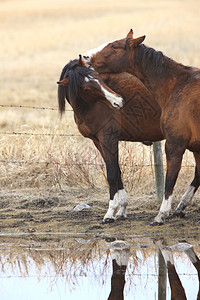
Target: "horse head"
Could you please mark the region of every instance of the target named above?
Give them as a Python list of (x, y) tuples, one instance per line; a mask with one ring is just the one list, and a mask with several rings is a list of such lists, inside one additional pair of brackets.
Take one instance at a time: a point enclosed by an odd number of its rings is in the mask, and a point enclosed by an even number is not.
[(84, 55), (84, 59), (95, 68), (96, 71), (100, 73), (110, 73), (108, 72), (117, 73), (124, 72), (128, 70), (130, 66), (130, 58), (134, 57), (134, 53), (135, 48), (139, 46), (144, 40), (146, 36), (141, 36), (137, 38), (133, 39), (133, 30), (131, 29), (125, 38), (107, 43), (100, 46), (92, 50), (87, 51)]
[(79, 59), (72, 61), (65, 66), (61, 74), (60, 79), (57, 83), (59, 84), (58, 90), (59, 110), (61, 114), (65, 111), (65, 97), (73, 108), (81, 104), (80, 102), (81, 100), (86, 103), (91, 104), (97, 101), (102, 101), (109, 105), (118, 109), (123, 106), (123, 100), (121, 96), (117, 94), (108, 87), (102, 80), (97, 72), (92, 68), (86, 62), (80, 54)]

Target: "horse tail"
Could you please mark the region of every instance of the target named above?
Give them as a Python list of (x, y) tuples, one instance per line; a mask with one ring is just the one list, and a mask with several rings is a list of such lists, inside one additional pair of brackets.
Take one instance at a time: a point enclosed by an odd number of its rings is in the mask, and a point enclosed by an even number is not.
[(61, 117), (62, 115), (65, 111), (65, 107), (66, 91), (66, 87), (62, 85), (58, 85), (58, 106)]
[(67, 86), (62, 85), (58, 84), (58, 106), (61, 117), (65, 110), (65, 100), (67, 100), (70, 104), (71, 106), (71, 103), (75, 103), (78, 93), (81, 82), (80, 81), (80, 76), (77, 72), (75, 68), (77, 66), (78, 60), (76, 59), (74, 60), (69, 62), (63, 69), (61, 73), (59, 81), (61, 81), (66, 78), (70, 78), (69, 83)]
[[(65, 111), (65, 101), (67, 94), (67, 89), (66, 87), (62, 85), (58, 85), (58, 104), (59, 112), (62, 118), (62, 115)], [(68, 65), (66, 65), (63, 69), (60, 76), (59, 81), (63, 80), (65, 78), (65, 74), (67, 70)]]

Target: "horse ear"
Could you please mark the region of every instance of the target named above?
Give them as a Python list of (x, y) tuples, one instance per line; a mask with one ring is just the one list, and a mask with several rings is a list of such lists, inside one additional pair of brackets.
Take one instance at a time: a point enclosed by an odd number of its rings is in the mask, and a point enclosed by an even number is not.
[(57, 84), (65, 86), (67, 86), (69, 81), (69, 80), (68, 76), (67, 78), (65, 78), (62, 80), (58, 82), (57, 83)]
[(86, 66), (86, 63), (81, 54), (79, 54), (79, 58), (78, 65), (81, 66)]
[(126, 37), (127, 38), (133, 39), (133, 30), (131, 28)]
[(145, 35), (140, 37), (139, 37), (135, 39), (131, 40), (133, 48), (134, 47), (136, 47), (143, 42), (146, 36)]

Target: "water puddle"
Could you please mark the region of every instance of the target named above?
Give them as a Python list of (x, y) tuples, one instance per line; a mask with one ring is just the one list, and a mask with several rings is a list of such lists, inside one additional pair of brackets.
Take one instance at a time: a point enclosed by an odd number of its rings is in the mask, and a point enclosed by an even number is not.
[(111, 299), (116, 300), (129, 299), (134, 300), (171, 299), (171, 293), (175, 299), (198, 299), (200, 270), (200, 249), (199, 236), (185, 239), (175, 238), (158, 239), (139, 237), (129, 238), (120, 241), (113, 238), (107, 238), (78, 235), (74, 236), (60, 235), (51, 236), (47, 235), (29, 235), (25, 236), (0, 236), (0, 299), (7, 300), (13, 299), (18, 300), (46, 299), (95, 300)]

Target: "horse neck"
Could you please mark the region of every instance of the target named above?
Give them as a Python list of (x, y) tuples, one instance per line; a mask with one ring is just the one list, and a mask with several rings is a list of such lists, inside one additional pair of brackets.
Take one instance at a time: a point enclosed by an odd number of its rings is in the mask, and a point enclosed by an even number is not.
[[(157, 52), (152, 48), (152, 57), (144, 57), (146, 56), (141, 54), (140, 56), (135, 55), (134, 59), (134, 63), (130, 72), (135, 75), (144, 83), (147, 88), (153, 92), (160, 106), (164, 105), (169, 98), (175, 87), (179, 84), (185, 83), (191, 73), (191, 68), (182, 65), (165, 56), (161, 52)], [(160, 56), (158, 58), (159, 61), (156, 61), (156, 56)], [(141, 48), (141, 51), (145, 51), (145, 48)]]
[(77, 97), (76, 101), (75, 101), (72, 103), (71, 104), (73, 110), (78, 120), (82, 120), (84, 117), (85, 112), (89, 110), (90, 108), (89, 109), (89, 104), (86, 102), (79, 96), (80, 97)]

